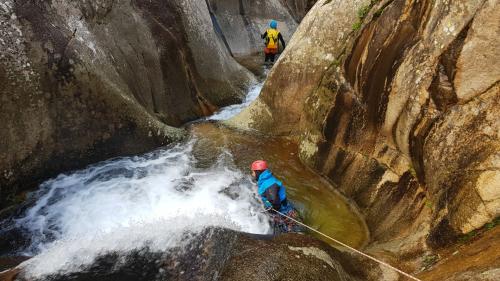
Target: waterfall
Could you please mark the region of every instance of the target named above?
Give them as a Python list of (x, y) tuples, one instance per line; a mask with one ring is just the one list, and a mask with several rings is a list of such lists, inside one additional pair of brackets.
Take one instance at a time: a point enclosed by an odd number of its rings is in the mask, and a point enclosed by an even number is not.
[(37, 256), (22, 265), (29, 274), (36, 277), (62, 271), (69, 272), (76, 271), (82, 266), (91, 264), (98, 255), (110, 252), (124, 253), (143, 247), (160, 252), (175, 247), (183, 247), (202, 230), (210, 226), (218, 226), (246, 232), (264, 234), (270, 231), (267, 219), (260, 211), (260, 206), (250, 178), (235, 167), (229, 152), (219, 154), (218, 161), (208, 168), (199, 168), (193, 153), (194, 139), (186, 143), (155, 151), (141, 156), (127, 157), (109, 160), (70, 174), (61, 175), (44, 183), (36, 194), (36, 203), (15, 223), (28, 231), (32, 241), (24, 253)]

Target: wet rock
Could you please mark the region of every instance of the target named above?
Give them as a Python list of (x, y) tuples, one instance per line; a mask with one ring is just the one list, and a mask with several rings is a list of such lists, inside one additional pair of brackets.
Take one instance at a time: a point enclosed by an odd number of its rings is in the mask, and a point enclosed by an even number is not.
[(0, 129), (0, 209), (16, 200), (16, 193), (34, 186), (42, 180), (61, 172), (82, 167), (88, 164), (114, 156), (140, 153), (182, 139), (186, 132), (173, 127), (209, 114), (218, 108), (241, 100), (246, 89), (254, 80), (253, 76), (234, 60), (215, 33), (205, 1), (18, 1), (6, 0), (0, 6), (0, 119), (4, 122)]
[[(426, 141), (424, 148), (425, 177), (432, 197), (437, 202), (436, 211), (435, 225), (446, 222), (453, 233), (459, 235), (480, 228), (500, 215), (500, 175), (498, 171), (500, 156), (499, 152), (500, 144), (500, 120), (496, 117), (500, 116), (500, 89), (498, 85), (469, 102), (456, 108), (436, 122)], [(431, 242), (438, 242), (440, 233), (436, 230), (430, 237)]]
[(255, 129), (272, 134), (291, 136), (297, 140), (302, 161), (329, 177), (345, 195), (355, 200), (364, 213), (372, 235), (371, 250), (377, 253), (392, 253), (396, 262), (409, 261), (404, 265), (416, 269), (416, 257), (423, 253), (451, 245), (459, 235), (479, 228), (500, 214), (498, 190), (500, 141), (498, 67), (494, 62), (500, 60), (498, 49), (490, 46), (498, 45), (499, 29), (494, 19), (500, 15), (499, 1), (472, 1), (459, 3), (427, 1), (325, 1), (317, 2), (303, 21), (283, 55), (271, 72), (259, 100), (227, 124), (246, 129)]
[[(498, 237), (500, 234), (500, 229), (498, 226), (494, 228), (479, 234), (466, 243), (458, 243), (449, 248), (442, 250), (438, 252), (439, 259), (435, 260), (436, 264), (432, 265), (430, 269), (424, 270), (418, 276), (421, 280), (432, 281), (450, 280), (487, 281), (491, 281), (500, 279), (500, 257), (497, 253)], [(456, 269), (463, 269), (458, 271)]]
[(142, 280), (300, 280), (366, 280), (352, 264), (352, 260), (348, 255), (342, 254), (320, 241), (305, 235), (293, 234), (284, 235), (274, 238), (266, 236), (250, 235), (222, 229), (207, 229), (184, 249), (173, 249), (164, 253), (158, 253), (152, 252), (147, 249), (139, 250), (129, 253), (112, 253), (101, 256), (92, 265), (82, 268), (80, 272), (61, 273), (51, 276), (35, 277), (26, 275), (21, 267), (12, 271), (0, 274), (0, 280), (11, 280), (7, 278), (17, 273), (17, 280)]
[(317, 1), (318, 0), (281, 0), (295, 19), (299, 22), (304, 18), (307, 13), (313, 6)]
[(237, 242), (234, 247), (235, 252), (227, 262), (221, 274), (221, 280), (240, 280), (244, 281), (271, 280), (367, 280), (365, 275), (362, 275), (353, 264), (352, 258), (347, 255), (342, 254), (336, 250), (308, 236), (297, 234), (281, 235), (271, 240), (256, 240), (250, 237), (241, 237)]
[(29, 259), (29, 257), (17, 256), (14, 256), (10, 257), (4, 257), (0, 258), (0, 272), (10, 269)]
[(264, 45), (261, 36), (269, 26), (269, 22), (273, 19), (278, 21), (278, 27), (287, 43), (298, 26), (297, 21), (290, 13), (285, 3), (279, 0), (262, 1), (242, 0), (238, 1), (228, 0), (206, 0), (212, 13), (213, 19), (220, 31), (220, 35), (233, 55), (237, 57), (245, 56), (262, 52)]
[(342, 52), (342, 48), (351, 30), (352, 23), (356, 20), (356, 11), (365, 3), (370, 1), (318, 1), (301, 23), (288, 45), (292, 47), (285, 50), (271, 71), (263, 88), (261, 98), (228, 123), (241, 128), (252, 128), (261, 129), (272, 133), (285, 135), (298, 133), (302, 128), (301, 120), (302, 106), (312, 90), (316, 88), (322, 77), (325, 69), (337, 63)]

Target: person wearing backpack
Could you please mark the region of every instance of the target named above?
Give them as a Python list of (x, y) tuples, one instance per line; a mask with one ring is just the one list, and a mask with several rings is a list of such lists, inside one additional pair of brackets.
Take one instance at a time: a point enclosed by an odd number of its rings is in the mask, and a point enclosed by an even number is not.
[(279, 43), (280, 41), (284, 49), (286, 46), (285, 42), (281, 34), (277, 29), (278, 23), (273, 19), (270, 23), (270, 28), (266, 30), (266, 32), (261, 36), (265, 41), (265, 47), (264, 51), (265, 55), (265, 63), (269, 62), (274, 64), (276, 54), (278, 53), (279, 47)]

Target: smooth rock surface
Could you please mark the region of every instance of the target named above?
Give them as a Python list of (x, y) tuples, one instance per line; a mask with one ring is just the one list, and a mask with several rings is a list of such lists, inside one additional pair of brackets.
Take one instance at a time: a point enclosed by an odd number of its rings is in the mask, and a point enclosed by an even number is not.
[(262, 53), (264, 46), (264, 42), (261, 36), (269, 27), (270, 21), (274, 19), (278, 22), (278, 27), (284, 38), (287, 43), (297, 28), (298, 22), (290, 12), (286, 5), (279, 0), (256, 1), (252, 0), (241, 0), (237, 1), (231, 0), (207, 0), (213, 16), (213, 20), (217, 22), (217, 26), (220, 28), (220, 35), (227, 44), (227, 46), (233, 55), (237, 57), (246, 56), (258, 53)]
[(34, 277), (27, 276), (21, 267), (0, 274), (0, 280), (40, 280), (44, 279), (57, 280), (132, 280), (136, 281), (145, 280), (240, 280), (244, 281), (279, 280), (319, 280), (332, 281), (367, 280), (360, 270), (354, 266), (352, 258), (335, 250), (319, 240), (301, 234), (288, 234), (273, 238), (268, 236), (249, 235), (221, 229), (207, 229), (184, 249), (176, 249), (163, 253), (152, 253), (145, 249), (123, 255), (116, 253), (105, 254), (99, 258), (90, 266), (77, 273), (61, 273), (52, 276)]
[(255, 82), (255, 77), (234, 60), (216, 34), (205, 1), (113, 1), (109, 0), (71, 1), (19, 1), (5, 0), (0, 4), (0, 118), (3, 122), (0, 131), (0, 207), (21, 200), (18, 192), (33, 187), (42, 180), (62, 172), (115, 156), (140, 153), (181, 139), (185, 133), (172, 127), (211, 114), (219, 107), (240, 101), (249, 85)]
[(371, 251), (389, 259), (392, 254), (396, 261), (410, 268), (419, 268), (425, 253), (454, 243), (459, 236), (481, 227), (500, 215), (498, 192), (500, 188), (499, 176), (500, 126), (498, 47), (500, 35), (496, 19), (500, 17), (500, 6), (498, 0), (483, 0), (460, 2), (438, 1), (333, 1), (317, 1), (299, 27), (286, 51), (272, 70), (259, 99), (246, 110), (227, 123), (232, 126), (295, 138), (300, 144), (299, 152), (303, 161), (331, 179), (345, 195), (355, 200), (365, 215), (372, 235)]

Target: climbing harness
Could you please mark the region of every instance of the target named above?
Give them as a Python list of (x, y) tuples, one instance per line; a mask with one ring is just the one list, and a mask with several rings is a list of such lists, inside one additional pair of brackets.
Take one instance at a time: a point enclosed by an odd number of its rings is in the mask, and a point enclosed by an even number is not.
[(301, 222), (278, 211), (273, 208), (271, 210), (284, 217), (295, 222), (296, 223), (325, 237), (331, 240), (352, 251), (372, 260), (393, 270), (403, 275), (404, 276), (417, 281), (423, 281), (401, 270), (394, 267), (387, 263), (377, 259), (371, 256), (351, 247), (315, 229)]

